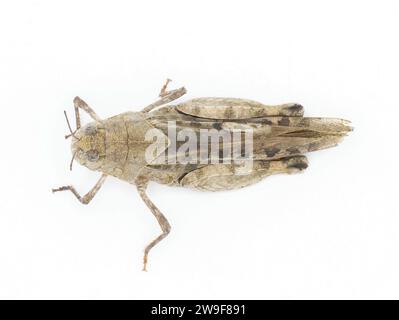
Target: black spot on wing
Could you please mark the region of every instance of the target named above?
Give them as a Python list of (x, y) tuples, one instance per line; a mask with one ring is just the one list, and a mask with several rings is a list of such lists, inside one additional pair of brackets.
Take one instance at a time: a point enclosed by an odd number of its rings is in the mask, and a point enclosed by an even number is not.
[(291, 114), (296, 115), (301, 115), (303, 114), (303, 110), (304, 110), (303, 106), (299, 104), (294, 104), (290, 106), (285, 109), (291, 113)]
[(273, 123), (271, 120), (267, 119), (262, 119), (261, 123), (269, 125), (272, 125)]
[(279, 148), (275, 147), (268, 147), (270, 148), (266, 148), (265, 151), (266, 155), (269, 157), (274, 157), (280, 150)]
[(212, 125), (213, 128), (217, 130), (222, 130), (222, 122), (214, 122)]
[(283, 117), (278, 121), (278, 125), (285, 126), (289, 126), (290, 122), (289, 118), (287, 117)]

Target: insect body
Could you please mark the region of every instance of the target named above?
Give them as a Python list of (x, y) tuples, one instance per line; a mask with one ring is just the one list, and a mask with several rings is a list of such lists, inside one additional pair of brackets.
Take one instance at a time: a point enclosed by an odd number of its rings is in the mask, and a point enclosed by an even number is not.
[[(73, 159), (88, 168), (102, 173), (100, 179), (86, 195), (80, 196), (73, 186), (64, 186), (53, 190), (53, 192), (69, 190), (84, 204), (89, 203), (105, 181), (107, 176), (113, 176), (136, 186), (140, 196), (156, 218), (162, 230), (162, 234), (148, 244), (144, 252), (144, 270), (146, 270), (148, 252), (169, 233), (171, 228), (166, 218), (147, 196), (146, 191), (147, 184), (152, 181), (172, 186), (181, 186), (204, 190), (217, 191), (245, 187), (273, 174), (298, 172), (307, 168), (308, 164), (305, 153), (331, 147), (337, 145), (351, 129), (349, 121), (333, 118), (313, 118), (303, 117), (303, 107), (298, 104), (287, 104), (272, 106), (267, 106), (252, 100), (228, 98), (200, 98), (174, 105), (166, 105), (186, 93), (185, 87), (167, 92), (168, 80), (161, 90), (160, 99), (139, 112), (128, 112), (103, 120), (82, 100), (76, 96), (74, 103), (77, 129), (68, 136), (72, 138), (72, 148)], [(95, 120), (83, 127), (80, 122), (79, 108), (85, 111)], [(155, 133), (159, 140), (155, 152), (148, 152), (155, 142), (147, 136), (150, 132)], [(218, 134), (215, 140), (201, 140), (202, 134), (211, 131)], [(185, 132), (184, 139), (170, 137), (171, 124), (176, 132)], [(251, 133), (244, 143), (230, 137), (243, 137), (243, 132)], [(238, 149), (239, 157), (233, 157), (233, 151)], [(195, 141), (188, 146), (187, 137)], [(220, 138), (229, 138), (221, 143)], [(250, 153), (246, 155), (247, 147)]]

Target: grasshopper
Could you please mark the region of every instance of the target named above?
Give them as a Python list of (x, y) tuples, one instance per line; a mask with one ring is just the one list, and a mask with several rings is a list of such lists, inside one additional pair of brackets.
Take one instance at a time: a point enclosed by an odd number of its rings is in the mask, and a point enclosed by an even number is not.
[[(253, 184), (270, 175), (281, 173), (294, 173), (302, 171), (309, 166), (305, 153), (335, 146), (352, 130), (349, 121), (335, 118), (304, 117), (304, 108), (299, 104), (266, 105), (252, 100), (232, 98), (198, 98), (174, 105), (168, 104), (184, 95), (187, 91), (184, 87), (168, 91), (169, 78), (161, 89), (158, 100), (137, 112), (130, 111), (102, 120), (88, 104), (78, 97), (73, 100), (77, 130), (73, 131), (64, 111), (70, 133), (64, 138), (72, 138), (71, 147), (73, 156), (70, 164), (71, 168), (74, 160), (91, 170), (100, 171), (102, 175), (92, 189), (82, 197), (72, 185), (55, 188), (52, 192), (69, 191), (83, 204), (88, 204), (97, 193), (109, 175), (135, 185), (140, 196), (157, 220), (162, 232), (144, 248), (143, 270), (146, 271), (149, 251), (170, 233), (171, 227), (167, 219), (148, 197), (146, 190), (148, 183), (152, 181), (171, 186), (189, 187), (200, 190), (216, 191), (240, 188)], [(239, 158), (239, 161), (228, 161), (234, 158), (229, 152), (221, 152), (221, 139), (201, 141), (199, 151), (194, 148), (184, 148), (185, 139), (176, 141), (169, 136), (171, 122), (176, 130), (189, 130), (197, 139), (203, 131), (209, 130), (238, 133), (242, 138), (242, 132), (251, 132), (251, 139), (245, 142), (250, 148), (250, 156)], [(163, 138), (162, 143), (158, 143), (156, 152), (147, 152), (154, 142), (146, 136), (151, 130), (156, 132), (159, 137)], [(157, 161), (170, 153), (173, 147), (179, 157), (187, 161)], [(80, 109), (84, 110), (94, 121), (82, 126), (79, 113)], [(242, 144), (232, 140), (227, 140), (227, 146), (239, 149), (238, 153), (242, 156), (243, 152)], [(216, 153), (208, 153), (211, 148), (216, 148)], [(193, 145), (198, 146), (198, 140), (194, 139)], [(199, 162), (197, 156), (201, 158)]]

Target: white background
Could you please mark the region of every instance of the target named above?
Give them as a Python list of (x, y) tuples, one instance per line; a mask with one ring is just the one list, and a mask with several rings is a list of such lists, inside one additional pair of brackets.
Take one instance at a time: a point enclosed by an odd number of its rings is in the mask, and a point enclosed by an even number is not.
[[(399, 5), (397, 1), (207, 1), (2, 1), (0, 5), (0, 86), (1, 105), (0, 298), (257, 298), (399, 298), (398, 136), (399, 22)], [(149, 272), (141, 272), (143, 247), (160, 232), (158, 225), (131, 185), (110, 177), (89, 206), (83, 206), (69, 193), (51, 194), (51, 188), (71, 183), (83, 194), (93, 186), (99, 175), (75, 164), (74, 171), (69, 172), (70, 147), (63, 137), (68, 131), (62, 113), (64, 109), (73, 115), (72, 100), (77, 94), (87, 101), (100, 116), (107, 117), (129, 110), (137, 110), (154, 101), (166, 77), (173, 78), (172, 88), (184, 85), (189, 89), (185, 99), (202, 96), (228, 96), (255, 99), (268, 104), (294, 102), (304, 104), (308, 116), (340, 117), (352, 120), (355, 130), (339, 147), (309, 154), (310, 167), (302, 174), (274, 176), (243, 190), (218, 193), (206, 193), (151, 184), (147, 193), (171, 221), (171, 235), (150, 253)]]

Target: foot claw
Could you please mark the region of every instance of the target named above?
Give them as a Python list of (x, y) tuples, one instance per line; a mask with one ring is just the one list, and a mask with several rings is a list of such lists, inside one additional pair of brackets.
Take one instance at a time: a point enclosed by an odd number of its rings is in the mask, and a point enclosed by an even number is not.
[(147, 254), (145, 254), (143, 260), (143, 267), (142, 271), (143, 271), (147, 272), (147, 263), (148, 259), (147, 258)]

